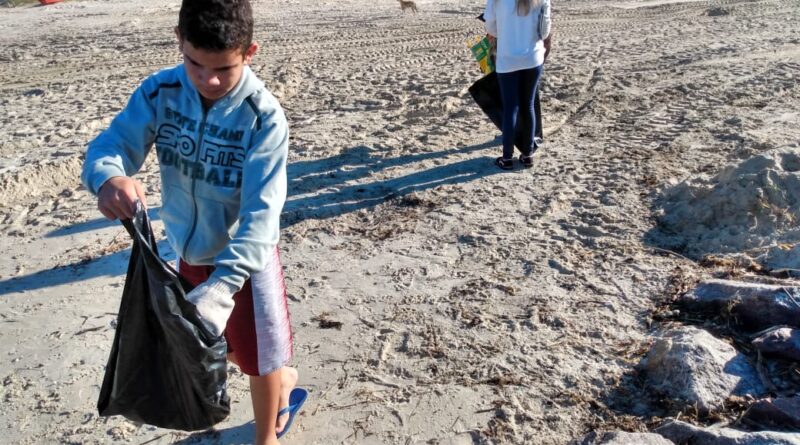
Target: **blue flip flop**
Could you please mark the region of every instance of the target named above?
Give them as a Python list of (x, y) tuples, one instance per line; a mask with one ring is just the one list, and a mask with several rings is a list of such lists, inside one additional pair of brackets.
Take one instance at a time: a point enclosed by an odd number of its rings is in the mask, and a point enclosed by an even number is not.
[(306, 400), (308, 395), (308, 391), (302, 388), (295, 388), (290, 392), (289, 401), (289, 405), (279, 410), (278, 417), (279, 417), (288, 413), (289, 417), (282, 431), (276, 434), (279, 439), (288, 432), (296, 415), (300, 410)]

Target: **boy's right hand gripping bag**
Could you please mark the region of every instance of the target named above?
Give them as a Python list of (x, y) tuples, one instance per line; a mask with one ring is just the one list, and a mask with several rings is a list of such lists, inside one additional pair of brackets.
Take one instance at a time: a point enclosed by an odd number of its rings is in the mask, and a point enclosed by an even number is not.
[(227, 345), (223, 336), (215, 337), (203, 325), (194, 306), (184, 298), (190, 286), (181, 280), (175, 270), (159, 257), (155, 241), (146, 212), (137, 204), (136, 217), (122, 222), (133, 238), (133, 246), (118, 316), (115, 336), (98, 401), (98, 411), (101, 416), (121, 415), (131, 420), (165, 428), (189, 431), (206, 429), (225, 419), (231, 410), (226, 388), (227, 368), (226, 358)]

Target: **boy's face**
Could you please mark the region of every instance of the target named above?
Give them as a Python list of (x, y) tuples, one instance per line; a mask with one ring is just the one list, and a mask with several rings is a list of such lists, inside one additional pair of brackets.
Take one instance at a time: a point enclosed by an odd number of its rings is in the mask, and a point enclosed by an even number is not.
[(238, 83), (241, 77), (244, 66), (250, 63), (258, 48), (258, 44), (254, 43), (243, 53), (239, 48), (220, 51), (214, 51), (197, 48), (187, 41), (182, 40), (179, 35), (180, 49), (184, 57), (184, 64), (187, 74), (202, 97), (205, 105), (209, 106), (232, 90)]

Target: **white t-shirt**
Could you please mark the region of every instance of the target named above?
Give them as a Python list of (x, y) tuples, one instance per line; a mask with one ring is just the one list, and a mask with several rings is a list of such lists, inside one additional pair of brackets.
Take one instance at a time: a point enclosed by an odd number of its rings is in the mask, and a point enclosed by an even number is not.
[(484, 13), (486, 31), (497, 39), (496, 72), (505, 73), (533, 68), (543, 64), (545, 50), (543, 41), (550, 33), (550, 0), (543, 0), (525, 16), (518, 16), (516, 8), (516, 0), (488, 0)]

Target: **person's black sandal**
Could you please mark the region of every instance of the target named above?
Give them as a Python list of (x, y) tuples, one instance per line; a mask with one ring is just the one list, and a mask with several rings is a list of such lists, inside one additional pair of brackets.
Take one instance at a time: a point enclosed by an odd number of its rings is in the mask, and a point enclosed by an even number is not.
[(520, 163), (522, 164), (524, 168), (532, 168), (534, 164), (533, 161), (533, 156), (530, 156), (520, 155), (519, 158)]
[(512, 170), (513, 168), (513, 160), (511, 159), (504, 159), (503, 157), (500, 157), (496, 158), (495, 163), (498, 167), (504, 170)]

